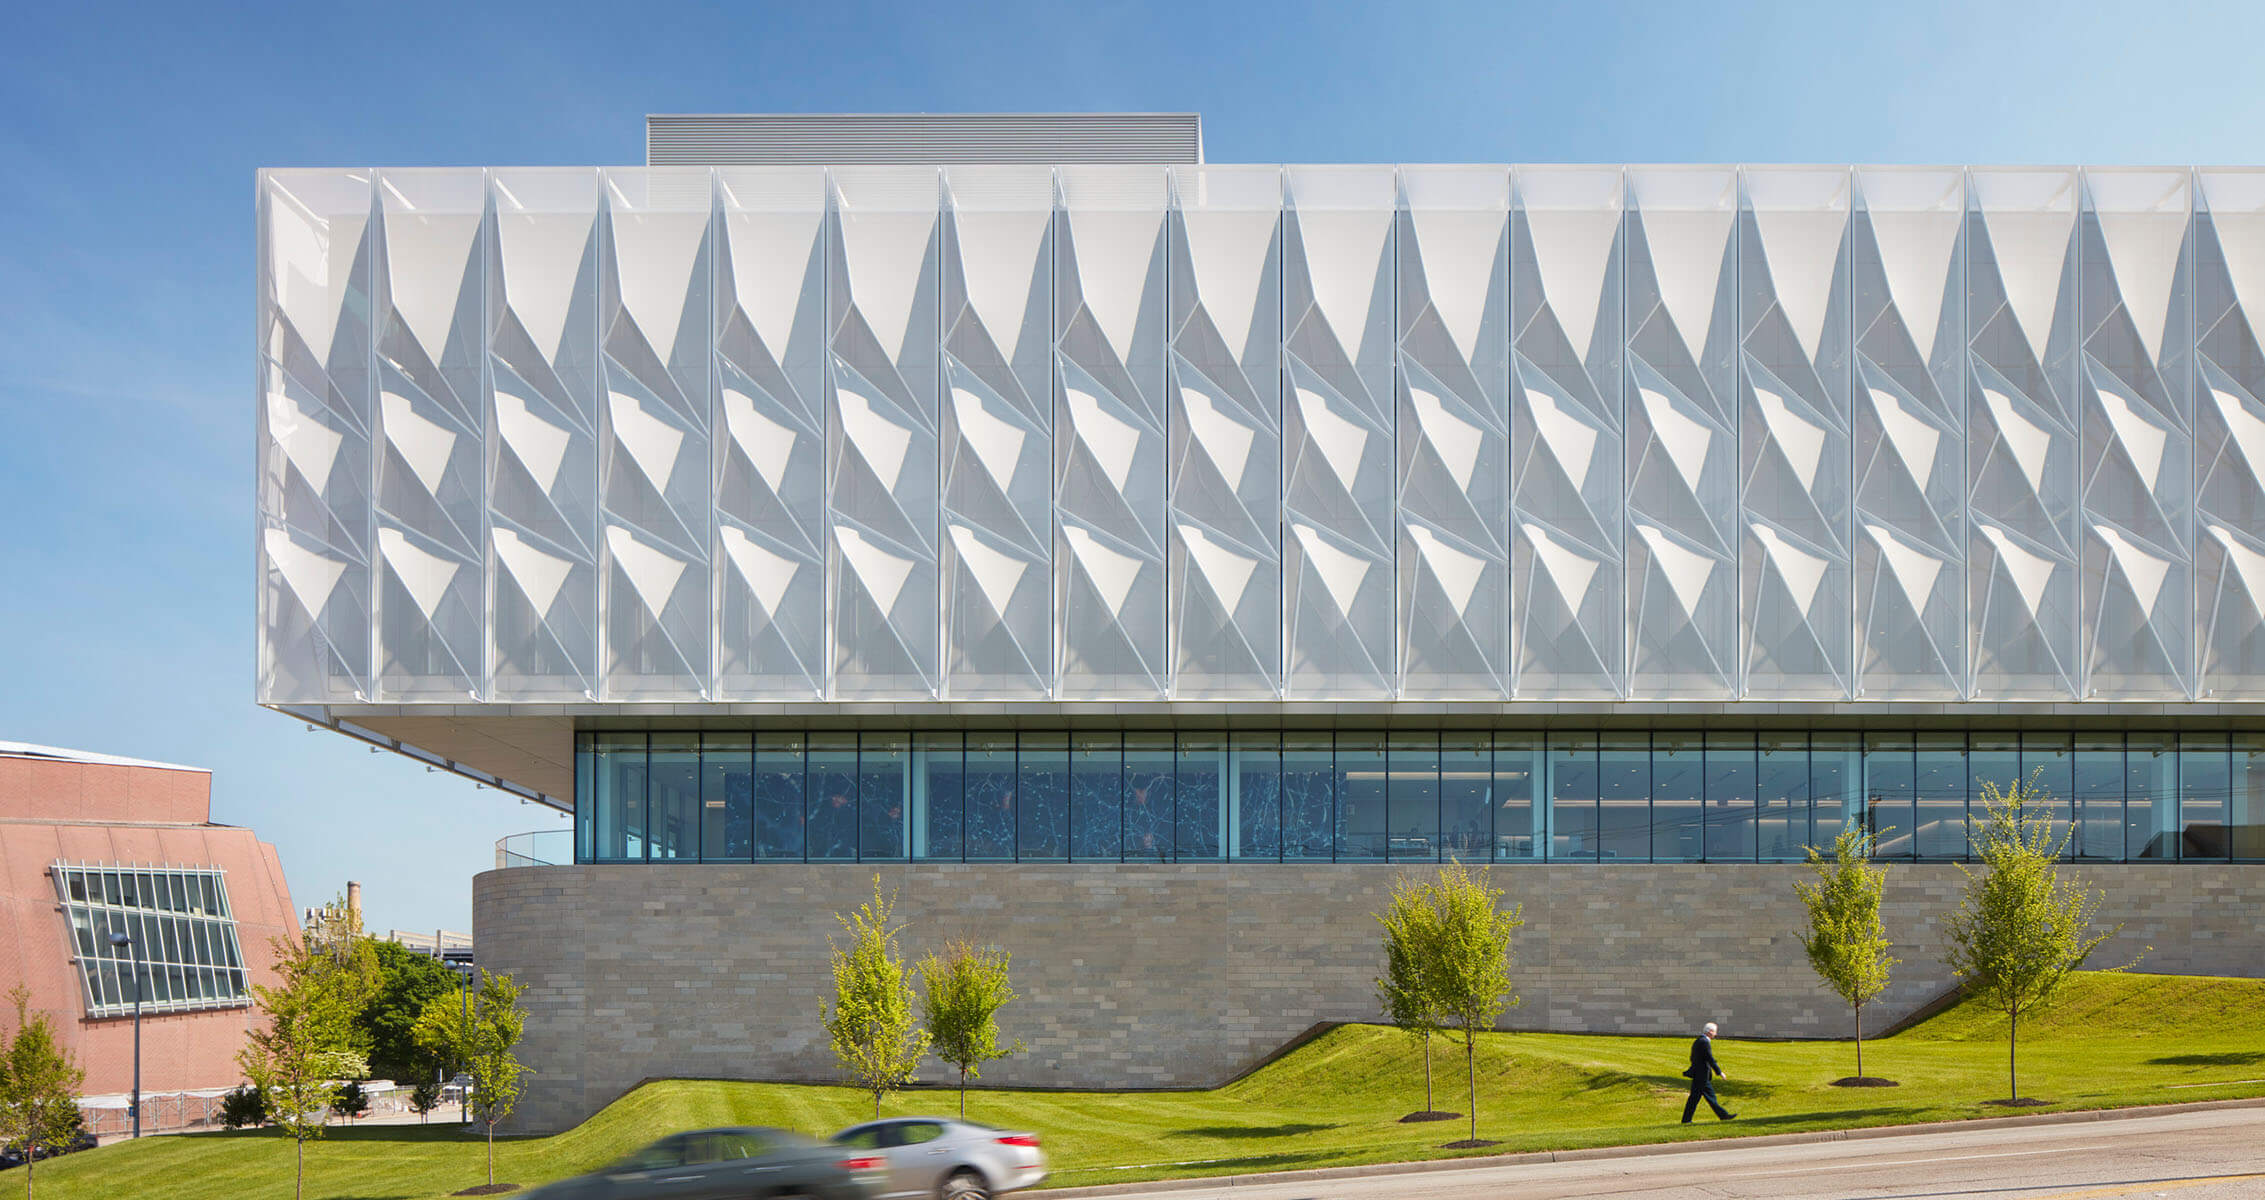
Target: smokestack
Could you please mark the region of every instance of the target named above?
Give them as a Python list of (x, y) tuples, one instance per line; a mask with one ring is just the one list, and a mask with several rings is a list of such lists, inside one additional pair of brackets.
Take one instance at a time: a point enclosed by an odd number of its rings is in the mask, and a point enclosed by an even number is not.
[(361, 883), (348, 880), (346, 892), (346, 908), (350, 926), (359, 928), (361, 911)]

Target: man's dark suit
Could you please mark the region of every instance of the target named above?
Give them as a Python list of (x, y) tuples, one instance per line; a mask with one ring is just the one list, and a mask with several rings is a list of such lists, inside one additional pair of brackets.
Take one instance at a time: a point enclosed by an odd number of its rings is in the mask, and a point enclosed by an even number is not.
[(1730, 1113), (1719, 1103), (1713, 1085), (1713, 1077), (1724, 1074), (1711, 1049), (1711, 1038), (1703, 1035), (1694, 1040), (1690, 1053), (1690, 1065), (1684, 1073), (1690, 1080), (1690, 1089), (1682, 1119), (1683, 1123), (1690, 1123), (1702, 1097), (1719, 1119), (1731, 1119), (1735, 1114)]

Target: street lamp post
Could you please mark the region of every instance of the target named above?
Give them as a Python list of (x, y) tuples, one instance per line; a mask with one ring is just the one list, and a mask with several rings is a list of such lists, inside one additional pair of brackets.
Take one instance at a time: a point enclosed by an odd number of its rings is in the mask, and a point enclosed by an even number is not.
[[(470, 1003), (472, 968), (471, 964), (452, 964), (451, 968), (459, 979), (460, 1017), (460, 1029), (468, 1029), (470, 1022)], [(464, 1123), (469, 1124), (469, 1086), (460, 1086), (460, 1117)], [(468, 1064), (458, 1062), (459, 1076), (469, 1076)]]
[(134, 982), (133, 1095), (133, 1125), (132, 1136), (137, 1139), (141, 1136), (142, 1119), (141, 1050), (141, 1024), (143, 988), (138, 943), (124, 932), (111, 932), (108, 940), (114, 948), (129, 948)]

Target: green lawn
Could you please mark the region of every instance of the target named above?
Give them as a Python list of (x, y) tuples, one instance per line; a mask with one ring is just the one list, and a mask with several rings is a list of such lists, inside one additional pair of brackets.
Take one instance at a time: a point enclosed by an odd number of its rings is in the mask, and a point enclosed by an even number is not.
[[(1985, 1101), (2006, 1095), (2003, 1019), (1963, 1006), (1866, 1048), (1866, 1073), (1900, 1080), (1898, 1089), (1841, 1089), (1827, 1083), (1853, 1071), (1847, 1042), (1717, 1043), (1730, 1078), (1721, 1089), (1740, 1121), (1679, 1126), (1686, 1038), (1489, 1034), (1479, 1047), (1481, 1135), (1504, 1144), (1484, 1153), (1649, 1142), (2005, 1115)], [(1452, 1156), (1440, 1144), (1466, 1135), (1463, 1123), (1401, 1125), (1396, 1118), (1422, 1105), (1421, 1067), (1412, 1045), (1390, 1029), (1350, 1025), (1333, 1030), (1248, 1078), (1215, 1091), (1136, 1094), (981, 1092), (970, 1095), (971, 1118), (1040, 1131), (1062, 1185)], [(2102, 974), (2077, 978), (2059, 1007), (2023, 1028), (2023, 1093), (2052, 1102), (2043, 1111), (2265, 1095), (2265, 980)], [(498, 1143), (499, 1178), (529, 1184), (589, 1170), (669, 1131), (723, 1124), (776, 1124), (821, 1135), (869, 1114), (862, 1096), (833, 1087), (677, 1081), (646, 1085), (568, 1133)], [(178, 1200), (235, 1200), (290, 1195), (290, 1144), (269, 1132), (158, 1137), (84, 1153), (40, 1168), (40, 1196), (80, 1198), (162, 1195)], [(376, 1127), (341, 1131), (309, 1147), (309, 1197), (422, 1200), (482, 1182), (482, 1150), (476, 1139), (440, 1128)], [(1460, 1052), (1442, 1043), (1438, 1055), (1438, 1108), (1464, 1108)], [(950, 1112), (950, 1092), (917, 1091), (892, 1100), (888, 1113)], [(0, 1200), (22, 1196), (22, 1170), (0, 1174)]]

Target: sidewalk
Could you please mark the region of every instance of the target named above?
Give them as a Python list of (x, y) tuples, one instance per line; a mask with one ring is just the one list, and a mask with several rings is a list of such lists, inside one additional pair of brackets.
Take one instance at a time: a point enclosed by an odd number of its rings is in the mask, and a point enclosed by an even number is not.
[(1100, 1183), (1044, 1189), (1048, 1197), (1096, 1197), (1212, 1190), (1253, 1185), (1350, 1179), (1531, 1164), (1648, 1157), (1747, 1148), (1867, 1140), (1947, 1132), (2085, 1123), (2231, 1109), (2265, 1108), (2265, 1096), (2241, 1099), (2153, 1105), (1779, 1134), (1710, 1137), (1670, 1142), (1379, 1163), (1267, 1173), (1218, 1175), (1112, 1184)]

